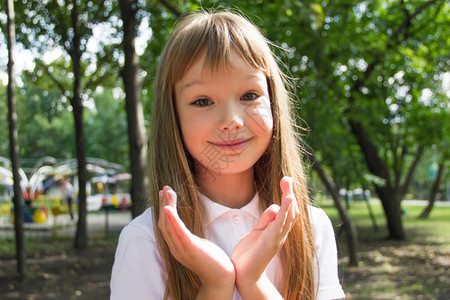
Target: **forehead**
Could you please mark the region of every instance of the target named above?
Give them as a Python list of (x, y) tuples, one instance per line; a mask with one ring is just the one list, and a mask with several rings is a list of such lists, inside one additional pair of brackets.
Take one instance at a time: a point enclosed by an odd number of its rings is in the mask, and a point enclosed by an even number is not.
[(208, 62), (207, 56), (205, 52), (201, 53), (186, 70), (183, 75), (175, 84), (177, 91), (183, 90), (197, 84), (205, 84), (216, 79), (218, 77), (225, 75), (234, 76), (244, 80), (255, 78), (264, 78), (265, 80), (266, 75), (263, 71), (255, 68), (248, 64), (237, 52), (232, 51), (228, 60), (213, 64), (212, 62)]
[(237, 52), (250, 65), (257, 69), (262, 71), (269, 76), (272, 72), (272, 54), (269, 48), (269, 43), (254, 25), (242, 17), (229, 13), (223, 13), (205, 14), (201, 13), (188, 16), (179, 23), (166, 48), (168, 52), (166, 73), (169, 77), (169, 85), (173, 88), (176, 83), (184, 76), (187, 70), (199, 60), (204, 59), (203, 68), (207, 71), (215, 72), (220, 66), (233, 67), (234, 61), (231, 57), (231, 52)]

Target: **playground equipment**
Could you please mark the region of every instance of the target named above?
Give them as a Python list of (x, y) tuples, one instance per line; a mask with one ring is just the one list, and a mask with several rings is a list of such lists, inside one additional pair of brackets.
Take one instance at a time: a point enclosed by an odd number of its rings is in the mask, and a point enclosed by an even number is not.
[(91, 184), (92, 188), (91, 195), (88, 196), (90, 203), (101, 203), (101, 208), (105, 208), (126, 209), (130, 207), (131, 203), (131, 198), (128, 192), (129, 188), (129, 184), (131, 180), (131, 175), (127, 173), (120, 173), (110, 176), (102, 175), (91, 179)]
[[(65, 200), (62, 182), (69, 179), (73, 182), (74, 190), (74, 204), (76, 208), (78, 196), (77, 159), (67, 160), (59, 162), (50, 157), (44, 157), (37, 162), (29, 174), (29, 180), (24, 171), (20, 169), (21, 181), (21, 186), (24, 202), (24, 222), (45, 223), (50, 212), (54, 217), (68, 213), (68, 207)], [(88, 172), (88, 181), (86, 187), (87, 211), (97, 211), (103, 209), (128, 209), (131, 205), (131, 199), (128, 192), (131, 179), (131, 175), (125, 172), (123, 166), (100, 159), (88, 158), (86, 168)], [(6, 159), (1, 157), (0, 161), (5, 165), (0, 168), (0, 225), (6, 221), (11, 223), (12, 217), (13, 177)]]
[[(0, 225), (9, 222), (13, 222), (13, 219), (11, 218), (12, 212), (12, 202), (11, 200), (13, 196), (13, 176), (12, 172), (8, 169), (0, 166)], [(24, 212), (24, 222), (32, 222), (41, 223), (46, 221), (47, 214), (45, 208), (36, 208), (32, 209), (29, 207), (25, 207)], [(19, 169), (19, 174), (21, 178), (21, 187), (25, 202), (30, 198), (29, 183), (27, 177), (23, 169)], [(2, 159), (1, 161), (3, 162), (6, 160)]]

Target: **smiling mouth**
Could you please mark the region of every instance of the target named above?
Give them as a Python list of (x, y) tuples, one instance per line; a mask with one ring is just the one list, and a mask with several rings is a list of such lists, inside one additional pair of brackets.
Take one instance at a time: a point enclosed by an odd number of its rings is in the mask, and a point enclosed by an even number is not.
[(215, 142), (210, 142), (210, 143), (218, 148), (222, 151), (227, 152), (234, 152), (234, 153), (242, 151), (250, 142), (253, 138), (248, 138), (244, 139), (239, 139), (223, 141)]

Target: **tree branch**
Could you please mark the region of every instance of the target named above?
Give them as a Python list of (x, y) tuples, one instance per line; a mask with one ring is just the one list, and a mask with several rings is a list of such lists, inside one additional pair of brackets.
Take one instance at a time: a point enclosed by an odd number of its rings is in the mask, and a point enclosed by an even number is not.
[(178, 18), (181, 16), (181, 12), (175, 7), (171, 5), (168, 1), (164, 0), (159, 0), (160, 3), (164, 6), (170, 11)]
[(106, 72), (102, 75), (98, 75), (101, 69), (101, 65), (102, 66), (108, 62), (109, 62), (112, 55), (111, 51), (107, 52), (106, 51), (104, 56), (97, 56), (98, 59), (96, 63), (96, 69), (93, 74), (90, 75), (88, 80), (82, 89), (93, 89), (95, 88), (106, 78), (117, 75), (114, 71)]
[[(389, 169), (378, 153), (376, 145), (369, 139), (367, 134), (363, 127), (362, 123), (349, 117), (348, 122), (354, 135), (356, 138), (366, 159), (366, 162), (371, 173), (380, 177), (387, 181), (388, 186), (392, 184), (390, 178)], [(413, 20), (423, 11), (438, 0), (433, 0), (425, 3), (416, 9), (414, 13), (410, 14), (406, 13), (406, 18), (392, 36), (392, 43), (386, 45), (386, 49), (391, 49), (400, 42), (400, 35), (409, 29)], [(351, 96), (348, 99), (349, 104), (354, 104), (355, 99), (352, 95), (354, 93), (358, 93), (360, 89), (381, 61), (381, 55), (378, 55), (368, 66), (361, 79), (356, 80), (351, 89)], [(409, 174), (403, 187), (408, 187), (412, 174)], [(410, 172), (414, 170), (415, 166), (412, 165), (409, 171)]]
[(374, 144), (369, 138), (362, 125), (361, 122), (356, 121), (351, 119), (347, 119), (349, 124), (352, 132), (356, 138), (363, 154), (365, 158), (366, 163), (370, 172), (375, 175), (386, 180), (387, 186), (391, 186), (391, 180), (388, 167), (384, 161), (378, 153), (377, 147)]
[(100, 1), (98, 0), (97, 1), (96, 5), (97, 4), (99, 8), (96, 12), (93, 18), (95, 20), (99, 20), (101, 16), (104, 11), (104, 9), (101, 9), (104, 7), (105, 1), (105, 0)]
[[(426, 3), (421, 6), (412, 14), (406, 14), (407, 16), (400, 26), (392, 36), (395, 44), (399, 44), (399, 40), (397, 40), (402, 32), (409, 29), (413, 19), (420, 13), (424, 10), (429, 6), (435, 3), (438, 0), (433, 0)], [(358, 91), (364, 83), (369, 77), (375, 69), (375, 68), (381, 61), (382, 55), (376, 55), (374, 61), (370, 63), (363, 74), (363, 78), (356, 80), (351, 90), (354, 91)], [(386, 44), (387, 49), (391, 49), (394, 45)], [(348, 100), (353, 100), (352, 98)]]
[[(435, 22), (435, 20), (441, 10), (444, 6), (446, 2), (447, 1), (441, 1), (441, 2), (437, 8), (434, 14), (428, 21), (424, 21), (424, 23), (431, 23)], [(420, 31), (423, 28), (419, 27), (413, 33)]]
[(62, 83), (58, 80), (56, 78), (49, 69), (47, 65), (43, 63), (40, 59), (36, 59), (35, 61), (37, 65), (41, 67), (45, 72), (50, 79), (55, 83), (56, 87), (60, 90), (62, 95), (65, 95), (67, 91), (67, 89), (65, 89)]
[(67, 47), (66, 42), (68, 42), (67, 28), (64, 26), (65, 24), (63, 13), (63, 9), (59, 9), (57, 10), (59, 22), (60, 23), (59, 26), (55, 26), (55, 31), (59, 32), (60, 36), (61, 34), (61, 40), (62, 46), (69, 54), (70, 52), (70, 48)]
[[(346, 231), (347, 231), (348, 244), (349, 248), (349, 264), (353, 266), (357, 266), (359, 261), (358, 252), (359, 245), (358, 244), (358, 236), (356, 227), (353, 221), (349, 215), (347, 209), (342, 205), (340, 196), (338, 188), (336, 184), (332, 178), (326, 173), (312, 151), (312, 149), (308, 149), (305, 155), (310, 162), (313, 168), (319, 176), (322, 182), (331, 196), (338, 211)], [(305, 145), (305, 149), (309, 148), (303, 143)]]
[(403, 184), (401, 188), (402, 197), (404, 196), (407, 191), (411, 182), (416, 168), (424, 152), (424, 147), (422, 146), (418, 146), (416, 154), (412, 163), (411, 164), (409, 169), (404, 183)]
[(422, 5), (416, 9), (416, 11), (412, 14), (405, 14), (407, 15), (405, 19), (398, 29), (394, 32), (393, 37), (392, 35), (394, 41), (398, 41), (397, 40), (402, 33), (406, 33), (410, 26), (414, 18), (415, 18), (424, 10), (428, 7), (437, 2), (437, 0), (433, 0), (428, 2), (427, 2)]

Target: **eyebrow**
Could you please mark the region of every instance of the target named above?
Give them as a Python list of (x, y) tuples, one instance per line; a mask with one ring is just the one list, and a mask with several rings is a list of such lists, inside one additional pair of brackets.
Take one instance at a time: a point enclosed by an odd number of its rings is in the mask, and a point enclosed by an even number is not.
[[(193, 86), (198, 85), (206, 85), (207, 83), (206, 81), (199, 79), (195, 79), (193, 80), (188, 82), (181, 86), (180, 91), (182, 91)], [(246, 80), (259, 79), (258, 72), (254, 72), (243, 77), (242, 80)], [(264, 76), (265, 78), (265, 75)]]

